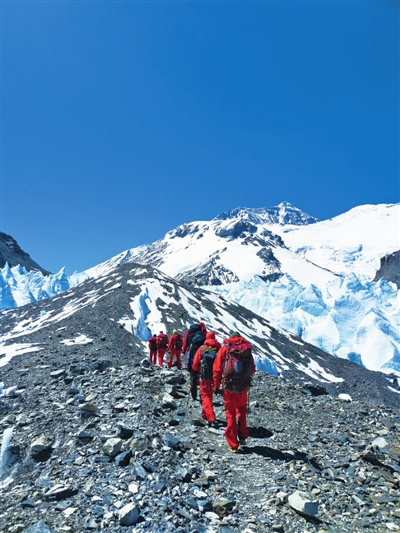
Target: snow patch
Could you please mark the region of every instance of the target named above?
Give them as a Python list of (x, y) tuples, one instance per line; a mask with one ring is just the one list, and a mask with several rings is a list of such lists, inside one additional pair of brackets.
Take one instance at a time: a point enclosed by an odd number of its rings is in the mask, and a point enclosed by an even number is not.
[(61, 341), (60, 342), (60, 343), (68, 346), (77, 345), (84, 345), (89, 344), (93, 342), (93, 339), (91, 339), (85, 335), (81, 334), (76, 337), (72, 339), (65, 339)]

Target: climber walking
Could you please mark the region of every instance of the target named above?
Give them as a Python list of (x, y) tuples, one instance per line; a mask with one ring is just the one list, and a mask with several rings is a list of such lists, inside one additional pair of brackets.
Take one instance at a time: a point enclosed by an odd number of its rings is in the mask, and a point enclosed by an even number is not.
[(173, 358), (176, 357), (177, 364), (177, 368), (181, 370), (181, 360), (180, 358), (182, 350), (183, 342), (182, 335), (179, 334), (177, 330), (173, 330), (173, 333), (169, 341), (168, 350), (170, 354), (169, 359), (167, 363), (168, 368), (172, 368)]
[(217, 353), (221, 347), (221, 345), (215, 338), (215, 332), (208, 332), (206, 335), (206, 339), (201, 347), (199, 347), (195, 354), (192, 365), (192, 371), (198, 373), (200, 380), (200, 395), (202, 407), (202, 418), (206, 420), (211, 427), (215, 427), (217, 424), (212, 402), (214, 390), (213, 381), (213, 366)]
[(161, 331), (160, 332), (157, 337), (157, 348), (158, 364), (161, 368), (163, 365), (163, 361), (166, 350), (167, 352), (168, 346), (168, 336)]
[(157, 364), (156, 363), (157, 349), (157, 337), (154, 333), (148, 341), (148, 346), (150, 350), (149, 357), (152, 364), (153, 365)]
[(205, 340), (205, 335), (203, 332), (205, 329), (204, 323), (202, 328), (201, 324), (191, 324), (189, 329), (185, 336), (183, 347), (183, 351), (185, 354), (185, 362), (186, 368), (190, 373), (190, 393), (193, 399), (197, 399), (198, 374), (192, 370), (192, 365), (195, 354), (199, 347), (203, 345)]
[(206, 334), (206, 328), (204, 323), (202, 322), (198, 322), (200, 323), (195, 323), (191, 324), (185, 334), (183, 343), (182, 352), (185, 356), (185, 359), (190, 348), (191, 342), (193, 338), (196, 333), (201, 332), (202, 332), (205, 338)]
[(218, 389), (221, 385), (222, 389), (227, 425), (225, 432), (225, 436), (230, 451), (234, 453), (238, 452), (239, 445), (244, 445), (249, 435), (246, 418), (247, 412), (248, 390), (251, 384), (251, 380), (252, 376), (255, 372), (255, 366), (252, 354), (252, 346), (237, 332), (232, 332), (229, 338), (225, 340), (216, 357), (213, 368), (214, 389)]

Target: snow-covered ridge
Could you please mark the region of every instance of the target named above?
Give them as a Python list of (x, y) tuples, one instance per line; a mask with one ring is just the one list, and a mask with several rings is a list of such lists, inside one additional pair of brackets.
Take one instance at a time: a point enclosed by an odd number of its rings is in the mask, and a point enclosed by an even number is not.
[(282, 237), (287, 247), (303, 258), (339, 274), (354, 273), (371, 281), (380, 267), (380, 258), (400, 250), (400, 203), (394, 204), (362, 205), (354, 208), (345, 213), (328, 220), (318, 222), (313, 225), (283, 228), (283, 232), (277, 231)]

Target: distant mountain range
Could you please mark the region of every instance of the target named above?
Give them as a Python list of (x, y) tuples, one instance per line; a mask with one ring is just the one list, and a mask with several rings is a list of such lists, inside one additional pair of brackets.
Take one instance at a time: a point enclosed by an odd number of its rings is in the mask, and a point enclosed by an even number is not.
[[(397, 287), (378, 274), (381, 258), (395, 254), (399, 247), (398, 236), (399, 204), (366, 205), (357, 207), (330, 220), (320, 221), (285, 202), (271, 208), (249, 208), (239, 207), (221, 214), (212, 220), (186, 223), (170, 231), (159, 241), (125, 251), (103, 263), (69, 279), (61, 271), (51, 280), (42, 276), (41, 292), (36, 299), (32, 287), (38, 285), (39, 279), (33, 280), (31, 273), (15, 273), (15, 267), (2, 272), (4, 285), (0, 289), (4, 295), (8, 291), (9, 308), (13, 306), (9, 296), (14, 294), (14, 302), (39, 299), (51, 296), (88, 278), (104, 278), (120, 265), (131, 262), (153, 266), (188, 287), (204, 287), (262, 316), (281, 331), (288, 331), (331, 354), (353, 361), (368, 368), (388, 372), (400, 372), (400, 324)], [(396, 266), (391, 266), (389, 281), (395, 281)]]

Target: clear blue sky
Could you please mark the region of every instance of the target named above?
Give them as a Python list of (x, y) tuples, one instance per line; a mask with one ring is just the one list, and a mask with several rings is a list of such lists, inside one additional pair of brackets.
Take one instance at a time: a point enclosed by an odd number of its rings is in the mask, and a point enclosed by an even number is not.
[(399, 2), (345, 2), (112, 2), (13, 2), (2, 1), (2, 180), (0, 230), (12, 235), (39, 265), (54, 272), (66, 265), (68, 273), (90, 267), (130, 247), (154, 241), (181, 223), (213, 217), (235, 206), (266, 207), (286, 201), (323, 220), (363, 203), (391, 203), (399, 201)]

